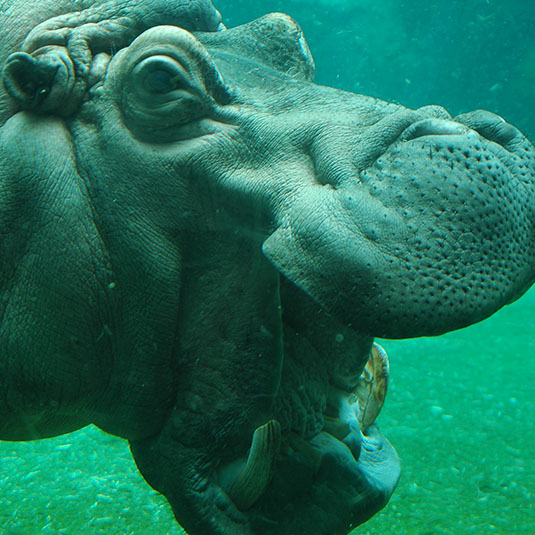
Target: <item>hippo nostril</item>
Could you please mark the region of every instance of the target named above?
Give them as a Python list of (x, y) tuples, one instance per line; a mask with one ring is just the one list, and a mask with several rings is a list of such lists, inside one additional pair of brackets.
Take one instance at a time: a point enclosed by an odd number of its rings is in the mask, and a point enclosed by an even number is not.
[(468, 133), (471, 130), (464, 125), (449, 120), (433, 118), (417, 121), (404, 130), (400, 137), (400, 141), (408, 141), (426, 136), (447, 135), (463, 135)]
[(484, 110), (476, 110), (476, 111), (460, 115), (454, 119), (463, 123), (479, 133), (482, 137), (506, 147), (519, 135), (519, 131), (514, 127), (508, 123), (500, 116)]
[(517, 135), (517, 129), (505, 122), (502, 118), (501, 121), (495, 124), (488, 128), (488, 130), (484, 129), (478, 129), (478, 132), (483, 136), (490, 140), (500, 144), (500, 145), (505, 146), (509, 144)]

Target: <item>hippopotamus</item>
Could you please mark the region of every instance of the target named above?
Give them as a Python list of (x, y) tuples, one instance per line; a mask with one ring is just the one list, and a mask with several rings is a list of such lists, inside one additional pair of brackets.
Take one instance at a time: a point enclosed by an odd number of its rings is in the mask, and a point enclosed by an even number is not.
[(0, 3), (2, 86), (0, 99), (0, 440), (26, 441), (65, 434), (90, 424), (128, 441), (137, 466), (149, 484), (168, 498), (177, 520), (190, 535), (341, 535), (367, 520), (386, 504), (400, 477), (399, 457), (375, 423), (387, 377), (386, 355), (374, 341), (376, 337), (395, 339), (437, 335), (483, 320), (524, 293), (535, 278), (535, 149), (521, 132), (494, 113), (478, 110), (454, 117), (435, 104), (417, 110), (313, 83), (314, 61), (299, 25), (279, 12), (229, 29), (209, 0), (170, 3), (165, 0), (16, 0)]

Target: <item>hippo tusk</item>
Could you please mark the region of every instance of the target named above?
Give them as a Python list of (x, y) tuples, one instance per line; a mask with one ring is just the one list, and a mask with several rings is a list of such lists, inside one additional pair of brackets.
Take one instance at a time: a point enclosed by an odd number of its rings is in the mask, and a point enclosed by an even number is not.
[(227, 491), (229, 495), (240, 510), (245, 510), (250, 508), (260, 497), (271, 479), (272, 467), (274, 459), (279, 452), (281, 432), (279, 422), (275, 420), (272, 420), (254, 430), (250, 451), (244, 468)]
[(357, 401), (357, 417), (361, 431), (365, 431), (367, 427), (374, 423), (379, 414), (384, 403), (388, 387), (389, 373), (389, 364), (388, 357), (384, 349), (374, 342), (371, 350), (369, 359), (363, 371), (358, 384), (353, 393)]

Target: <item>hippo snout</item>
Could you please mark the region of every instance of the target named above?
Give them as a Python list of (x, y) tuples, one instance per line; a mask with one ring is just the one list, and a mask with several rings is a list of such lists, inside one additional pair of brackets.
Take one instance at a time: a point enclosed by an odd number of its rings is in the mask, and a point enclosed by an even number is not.
[[(496, 300), (507, 304), (518, 297), (532, 284), (534, 214), (531, 199), (534, 186), (535, 157), (530, 143), (518, 130), (491, 112), (477, 111), (450, 118), (442, 108), (432, 107), (413, 112), (402, 110), (382, 118), (362, 133), (356, 133), (351, 156), (347, 156), (351, 146), (341, 135), (342, 146), (337, 150), (331, 141), (330, 148), (346, 165), (344, 169), (331, 154), (326, 160), (333, 162), (339, 177), (312, 211), (308, 207), (315, 201), (309, 196), (301, 207), (295, 209), (288, 223), (277, 230), (264, 244), (264, 253), (286, 276), (339, 318), (377, 336), (391, 338), (439, 334), (468, 325), (476, 315), (479, 321), (493, 313)], [(359, 151), (363, 139), (375, 138), (374, 152)]]

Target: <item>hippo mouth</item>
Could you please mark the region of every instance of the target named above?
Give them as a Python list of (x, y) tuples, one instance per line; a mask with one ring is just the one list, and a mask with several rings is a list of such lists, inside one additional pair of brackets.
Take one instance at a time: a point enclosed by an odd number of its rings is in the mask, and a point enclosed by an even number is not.
[[(308, 440), (292, 431), (282, 434), (280, 424), (275, 418), (255, 430), (248, 456), (227, 465), (218, 472), (217, 482), (240, 511), (245, 513), (254, 533), (309, 533), (312, 529), (321, 534), (347, 532), (367, 520), (386, 504), (398, 481), (400, 470), (396, 453), (375, 424), (385, 394), (388, 364), (386, 353), (374, 343), (369, 360), (354, 392), (350, 393), (337, 389), (331, 391), (329, 406), (324, 417), (324, 428)], [(338, 416), (329, 416), (336, 406), (338, 410)]]
[[(295, 378), (296, 368), (301, 366), (294, 355), (305, 352), (316, 363), (323, 359), (309, 345), (306, 332), (298, 332), (285, 323), (285, 349), (281, 383), (272, 418), (255, 430), (247, 454), (224, 464), (217, 471), (211, 482), (221, 501), (226, 502), (225, 513), (237, 526), (244, 525), (243, 533), (282, 534), (296, 534), (314, 532), (321, 534), (346, 533), (372, 516), (386, 504), (397, 484), (400, 472), (399, 460), (393, 448), (380, 432), (375, 422), (385, 400), (389, 369), (387, 353), (369, 337), (349, 359), (354, 361), (354, 369), (334, 372), (332, 364), (317, 365), (318, 370), (331, 367), (331, 375), (320, 387), (316, 372)], [(340, 344), (344, 336), (339, 332), (334, 337)], [(329, 355), (324, 355), (323, 361), (329, 360)]]
[[(386, 356), (379, 346), (370, 344), (366, 353), (363, 347), (354, 356), (348, 347), (340, 360), (357, 362), (349, 374), (336, 374), (332, 346), (324, 345), (306, 324), (312, 309), (303, 294), (314, 296), (321, 307), (338, 319), (320, 329), (322, 337), (336, 337), (345, 318), (369, 332), (381, 325), (387, 338), (422, 333), (432, 318), (431, 312), (419, 318), (420, 326), (413, 334), (414, 325), (405, 326), (406, 299), (388, 276), (396, 272), (390, 256), (386, 255), (385, 263), (366, 270), (378, 256), (379, 244), (399, 242), (399, 252), (407, 240), (415, 240), (410, 252), (423, 248), (422, 256), (427, 253), (418, 233), (409, 225), (415, 205), (405, 201), (401, 189), (414, 188), (427, 202), (420, 208), (435, 235), (447, 226), (442, 221), (451, 212), (441, 207), (442, 198), (435, 193), (438, 183), (440, 192), (462, 188), (476, 176), (489, 140), (468, 125), (448, 119), (426, 116), (403, 128), (385, 153), (360, 174), (360, 182), (351, 187), (334, 189), (333, 196), (343, 198), (348, 214), (365, 213), (364, 205), (376, 209), (373, 228), (366, 228), (366, 217), (351, 226), (349, 214), (344, 222), (350, 230), (345, 240), (334, 240), (335, 251), (327, 240), (320, 245), (309, 236), (296, 236), (300, 229), (326, 227), (327, 215), (303, 222), (309, 215), (303, 207), (295, 219), (264, 242), (264, 254), (290, 282), (286, 288), (282, 282), (281, 300), (283, 311), (284, 362), (281, 383), (272, 418), (255, 429), (248, 454), (221, 467), (214, 478), (253, 533), (295, 534), (313, 532), (327, 535), (347, 532), (373, 515), (387, 502), (399, 478), (399, 462), (395, 452), (374, 423), (387, 390), (380, 377), (386, 377)], [(322, 276), (337, 270), (329, 260), (324, 260), (329, 269), (319, 274), (322, 265), (321, 252), (326, 249), (334, 259), (350, 249), (359, 238), (359, 251), (371, 250), (366, 260), (350, 252), (338, 265), (354, 267), (331, 277)], [(424, 154), (429, 166), (421, 172), (428, 180), (415, 183), (413, 163)], [(418, 265), (418, 258), (399, 261), (399, 276), (391, 278), (396, 281), (408, 278), (407, 266)], [(467, 205), (464, 195), (452, 212), (456, 214), (453, 223), (463, 223)], [(327, 370), (328, 379), (322, 384), (319, 373), (304, 371), (315, 366)], [(391, 294), (374, 302), (374, 289), (392, 289)], [(319, 253), (305, 265), (300, 263), (309, 249)], [(323, 404), (318, 402), (318, 390), (324, 393)], [(447, 199), (453, 204), (457, 198), (453, 192)], [(355, 294), (348, 296), (347, 288), (356, 288)], [(405, 309), (394, 310), (394, 301)], [(415, 294), (426, 295), (426, 287), (422, 289)], [(355, 314), (360, 302), (367, 304)], [(441, 217), (442, 227), (433, 224)], [(421, 273), (415, 282), (424, 283)], [(303, 402), (291, 404), (296, 397)]]
[[(381, 403), (368, 404), (384, 396), (380, 384), (381, 370), (385, 370), (386, 355), (377, 345), (370, 346), (364, 359), (364, 350), (359, 353), (361, 365), (356, 382), (329, 379), (323, 407), (301, 411), (300, 418), (295, 418), (295, 407), (276, 403), (273, 417), (254, 432), (249, 453), (221, 467), (214, 479), (252, 533), (298, 534), (312, 532), (327, 535), (347, 532), (368, 519), (386, 504), (399, 479), (399, 463), (396, 453), (374, 424)], [(400, 241), (399, 251), (412, 239), (414, 244), (409, 253), (423, 247), (422, 256), (427, 253), (418, 233), (410, 224), (411, 210), (421, 210), (435, 237), (442, 228), (449, 228), (442, 221), (452, 213), (456, 214), (451, 225), (470, 225), (464, 196), (456, 196), (455, 191), (484, 173), (478, 169), (485, 159), (485, 149), (491, 140), (505, 144), (511, 133), (507, 130), (498, 135), (473, 125), (436, 117), (423, 117), (401, 130), (385, 154), (360, 174), (360, 183), (348, 188), (335, 189), (333, 195), (344, 199), (348, 214), (365, 213), (358, 203), (364, 197), (368, 207), (374, 202), (376, 228), (368, 229), (359, 220), (351, 227), (349, 215), (343, 222), (350, 228), (346, 243), (352, 245), (361, 236), (359, 251), (371, 250), (366, 260), (371, 265), (378, 256), (379, 244)], [(296, 237), (296, 229), (317, 228), (329, 219), (317, 216), (308, 226), (296, 218), (308, 218), (308, 212), (303, 208), (293, 221), (270, 237), (264, 244), (264, 254), (290, 282), (293, 289), (281, 294), (283, 309), (290, 308), (284, 323), (284, 364), (278, 397), (284, 401), (296, 397), (315, 400), (312, 386), (318, 377), (306, 374), (285, 386), (285, 378), (292, 373), (292, 362), (299, 359), (295, 355), (306, 354), (295, 366), (301, 371), (319, 362), (321, 367), (332, 371), (331, 352), (328, 347), (313, 353), (318, 344), (317, 336), (308, 346), (307, 338), (314, 335), (306, 326), (302, 310), (309, 306), (299, 292), (311, 295), (340, 322), (321, 329), (323, 336), (332, 336), (344, 318), (370, 332), (380, 324), (386, 338), (422, 334), (434, 318), (431, 311), (417, 317), (419, 325), (408, 316), (403, 292), (387, 277), (396, 271), (388, 254), (384, 264), (365, 271), (359, 256), (343, 258), (336, 266), (325, 260), (331, 270), (318, 274), (322, 265), (321, 252), (326, 249), (334, 259), (344, 251), (341, 238), (334, 242), (335, 251), (328, 242), (311, 242), (319, 253), (305, 265), (300, 263), (306, 255), (307, 236)], [(420, 208), (406, 202), (400, 193), (400, 183), (404, 189), (413, 187), (427, 202)], [(429, 180), (415, 183), (413, 163), (424, 154), (429, 165), (422, 173)], [(391, 280), (404, 280), (411, 275), (406, 269), (419, 261), (409, 257), (399, 262), (399, 274)], [(453, 191), (448, 200), (454, 207), (452, 211), (441, 208), (442, 197), (436, 195), (437, 183), (441, 192)], [(392, 289), (391, 294), (375, 301), (374, 288)], [(336, 270), (337, 265), (355, 267), (330, 277), (321, 277)], [(365, 309), (354, 313), (360, 302), (366, 303)], [(356, 293), (349, 296), (347, 288), (357, 288)], [(306, 422), (296, 430), (295, 421)], [(426, 287), (415, 294), (427, 295)], [(414, 282), (426, 283), (421, 275)], [(394, 302), (405, 308), (395, 310)], [(433, 224), (440, 217), (442, 226)]]

